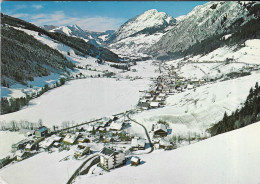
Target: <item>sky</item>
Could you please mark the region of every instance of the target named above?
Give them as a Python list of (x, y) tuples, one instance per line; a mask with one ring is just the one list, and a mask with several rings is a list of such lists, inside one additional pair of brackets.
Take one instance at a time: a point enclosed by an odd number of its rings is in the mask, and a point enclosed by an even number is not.
[(1, 12), (24, 20), (33, 23), (38, 26), (47, 25), (53, 25), (57, 26), (68, 25), (72, 25), (76, 24), (85, 30), (94, 31), (116, 30), (124, 23), (128, 20), (150, 9), (156, 9), (160, 12), (164, 12), (174, 17), (185, 15), (191, 11), (195, 6), (205, 4), (207, 1), (183, 1), (185, 2), (177, 1), (107, 1), (72, 1), (68, 2), (56, 1), (18, 1), (14, 2), (8, 1), (1, 2)]

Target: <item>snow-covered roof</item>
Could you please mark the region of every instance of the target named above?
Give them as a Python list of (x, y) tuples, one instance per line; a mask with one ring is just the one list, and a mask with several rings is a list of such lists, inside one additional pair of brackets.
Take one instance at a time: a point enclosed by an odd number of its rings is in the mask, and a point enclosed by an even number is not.
[(113, 121), (110, 126), (110, 129), (117, 130), (121, 130), (122, 126), (123, 126), (123, 122), (119, 121)]
[(145, 147), (146, 140), (145, 139), (137, 138), (133, 138), (131, 141), (131, 146), (134, 147)]
[(151, 102), (150, 105), (152, 107), (158, 107), (159, 106), (159, 102)]
[(63, 140), (65, 142), (67, 142), (73, 144), (77, 138), (79, 134), (78, 132), (75, 134), (67, 134)]
[(105, 157), (109, 157), (114, 154), (114, 151), (106, 147), (105, 147), (100, 151), (100, 155), (104, 156)]
[(167, 132), (167, 129), (165, 125), (163, 124), (156, 124), (156, 127), (155, 125), (154, 131), (162, 130), (166, 132)]
[(140, 159), (139, 158), (134, 156), (134, 157), (131, 158), (131, 162), (135, 162), (136, 164)]
[(48, 131), (47, 127), (43, 126), (39, 128), (38, 127), (38, 131), (41, 133), (47, 131)]
[(170, 146), (171, 145), (170, 142), (164, 139), (160, 139), (160, 140), (159, 144), (165, 146)]

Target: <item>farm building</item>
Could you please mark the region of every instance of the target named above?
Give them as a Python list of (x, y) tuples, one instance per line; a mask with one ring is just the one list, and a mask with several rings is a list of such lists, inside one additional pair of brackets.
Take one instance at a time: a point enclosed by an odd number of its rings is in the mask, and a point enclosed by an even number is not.
[(133, 149), (134, 150), (144, 150), (145, 148), (145, 144), (146, 140), (145, 139), (137, 138), (133, 138), (131, 141), (131, 146)]
[(100, 151), (100, 163), (105, 169), (109, 170), (125, 163), (125, 153), (124, 153), (121, 151), (115, 151), (105, 147)]
[(90, 147), (85, 147), (82, 149), (77, 150), (74, 154), (76, 158), (78, 158), (88, 154), (91, 153)]
[(79, 135), (78, 131), (77, 133), (73, 134), (68, 133), (63, 140), (64, 143), (67, 144), (72, 144), (76, 143), (77, 140), (79, 136)]
[(151, 102), (150, 105), (151, 108), (158, 108), (160, 105), (160, 103), (158, 102)]
[(44, 126), (40, 127), (35, 131), (36, 138), (37, 137), (45, 137), (48, 133), (48, 128)]
[(140, 158), (138, 157), (132, 157), (131, 160), (131, 165), (134, 166), (138, 166), (140, 163)]
[(167, 129), (165, 125), (163, 124), (156, 124), (154, 130), (154, 136), (159, 136), (163, 137), (167, 136), (168, 132), (167, 134)]
[(123, 126), (123, 122), (119, 121), (113, 121), (110, 126), (110, 130), (114, 130), (117, 131), (121, 130)]

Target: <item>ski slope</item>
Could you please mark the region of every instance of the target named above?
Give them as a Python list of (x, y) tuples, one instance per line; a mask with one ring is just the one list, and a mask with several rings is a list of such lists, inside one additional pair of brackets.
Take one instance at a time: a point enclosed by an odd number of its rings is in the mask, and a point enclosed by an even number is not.
[(259, 122), (234, 131), (219, 135), (197, 143), (170, 151), (161, 151), (157, 150), (150, 154), (144, 155), (139, 155), (144, 164), (134, 167), (129, 165), (115, 169), (110, 172), (95, 177), (81, 176), (77, 178), (75, 184), (84, 184), (82, 183), (95, 184), (99, 183), (106, 184), (110, 183), (117, 184), (133, 184), (131, 183), (140, 184), (156, 183), (165, 184), (169, 183), (188, 184), (203, 184), (207, 183), (214, 184), (260, 184), (260, 147), (258, 146), (260, 143), (260, 122)]

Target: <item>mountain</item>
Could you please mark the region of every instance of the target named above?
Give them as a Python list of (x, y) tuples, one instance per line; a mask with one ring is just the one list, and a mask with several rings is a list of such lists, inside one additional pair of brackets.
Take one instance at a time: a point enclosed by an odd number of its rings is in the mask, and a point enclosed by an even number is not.
[[(258, 2), (242, 2), (228, 1), (226, 2), (211, 2), (195, 7), (190, 13), (183, 17), (179, 18), (178, 24), (171, 29), (167, 34), (163, 35), (161, 39), (150, 48), (149, 48), (147, 53), (157, 56), (166, 57), (171, 57), (176, 56), (181, 53), (193, 46), (197, 44), (197, 47), (202, 47), (201, 42), (204, 41), (204, 45), (205, 51), (201, 51), (202, 53), (207, 52), (211, 49), (216, 49), (218, 44), (216, 46), (217, 39), (219, 39), (226, 34), (231, 34), (239, 32), (243, 28), (251, 26), (253, 21), (255, 26), (257, 25), (255, 20), (259, 18), (260, 7)], [(190, 51), (194, 50), (193, 47)]]
[(33, 81), (35, 77), (48, 76), (51, 72), (63, 74), (69, 74), (69, 70), (74, 70), (75, 65), (62, 54), (58, 50), (54, 49), (47, 45), (42, 43), (19, 29), (24, 29), (30, 31), (35, 31), (39, 35), (54, 40), (55, 42), (59, 42), (73, 49), (76, 54), (85, 57), (91, 56), (103, 60), (117, 63), (121, 61), (118, 55), (105, 48), (96, 46), (79, 38), (55, 32), (49, 32), (28, 22), (7, 15), (1, 14), (1, 30), (2, 28), (1, 37), (2, 45), (1, 47), (2, 51), (1, 58), (2, 56), (1, 69), (2, 75), (1, 79), (7, 79), (8, 82), (18, 82), (26, 85), (26, 80)]
[(170, 27), (175, 26), (176, 20), (171, 16), (163, 12), (159, 12), (154, 9), (145, 12), (129, 20), (120, 27), (106, 42), (108, 48), (119, 54), (124, 55), (139, 55), (144, 56), (141, 51), (148, 47), (149, 47), (156, 42), (168, 31)]
[(57, 26), (51, 25), (44, 25), (39, 27), (47, 31), (57, 28)]
[(107, 40), (114, 32), (114, 30), (110, 30), (103, 32), (97, 32), (84, 30), (80, 27), (77, 25), (73, 25), (65, 26), (53, 27), (52, 29), (48, 29), (52, 26), (45, 26), (47, 25), (43, 26), (44, 29), (51, 32), (56, 32), (64, 34), (68, 36), (73, 36), (84, 39), (85, 41), (90, 43), (98, 47), (101, 46), (102, 46), (103, 42)]

